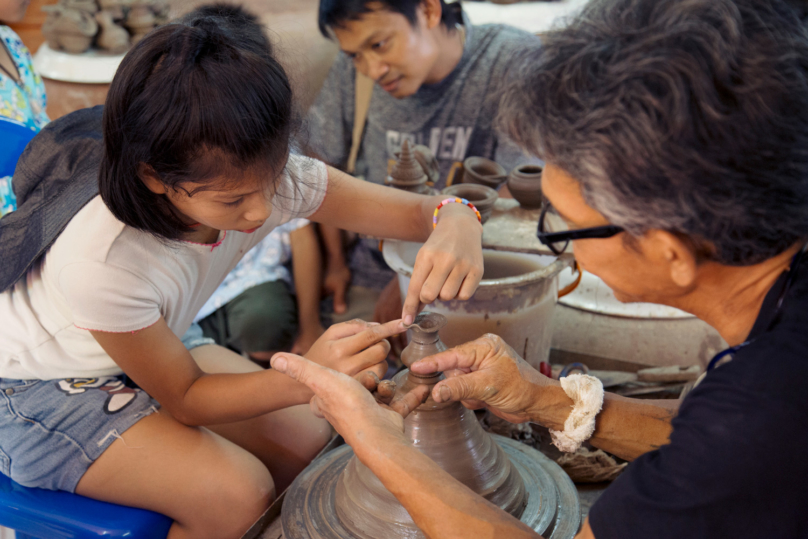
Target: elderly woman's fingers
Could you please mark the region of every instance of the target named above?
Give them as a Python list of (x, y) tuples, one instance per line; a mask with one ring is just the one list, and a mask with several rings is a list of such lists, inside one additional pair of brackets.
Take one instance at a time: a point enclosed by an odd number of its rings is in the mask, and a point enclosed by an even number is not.
[(372, 392), (375, 391), (380, 382), (379, 376), (372, 370), (368, 370), (360, 372), (355, 378), (368, 390)]
[(393, 410), (398, 413), (405, 419), (409, 413), (415, 409), (428, 399), (429, 395), (429, 386), (425, 385), (419, 385), (408, 392), (404, 394), (397, 394), (389, 406)]
[(484, 357), (491, 349), (490, 343), (483, 339), (476, 340), (456, 347), (432, 356), (427, 357), (413, 363), (409, 368), (414, 372), (420, 374), (430, 374), (435, 372), (453, 370), (460, 370), (468, 372), (477, 364), (480, 358)]
[(486, 402), (499, 392), (499, 388), (493, 387), (490, 383), (489, 377), (485, 376), (481, 373), (471, 373), (465, 375), (453, 377), (442, 381), (435, 385), (432, 391), (433, 399), (438, 403), (450, 401), (479, 401)]
[(391, 399), (394, 397), (397, 387), (395, 382), (391, 380), (385, 380), (378, 384), (377, 392), (380, 397), (384, 399)]

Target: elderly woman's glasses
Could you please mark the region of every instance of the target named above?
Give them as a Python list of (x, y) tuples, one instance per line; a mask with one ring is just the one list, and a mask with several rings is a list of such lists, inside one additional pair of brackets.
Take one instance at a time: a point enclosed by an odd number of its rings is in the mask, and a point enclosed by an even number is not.
[(565, 222), (552, 207), (553, 206), (546, 201), (541, 212), (538, 224), (537, 237), (542, 244), (547, 246), (552, 252), (558, 255), (562, 254), (572, 240), (584, 239), (607, 238), (612, 237), (624, 231), (621, 226), (609, 225), (572, 230), (569, 229)]

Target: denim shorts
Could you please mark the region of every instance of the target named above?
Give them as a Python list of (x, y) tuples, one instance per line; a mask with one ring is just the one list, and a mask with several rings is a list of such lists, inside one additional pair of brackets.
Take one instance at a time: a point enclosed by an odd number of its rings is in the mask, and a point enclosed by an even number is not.
[(74, 492), (79, 481), (90, 466), (106, 449), (130, 427), (159, 408), (159, 404), (142, 390), (129, 387), (121, 377), (75, 378), (56, 380), (26, 380), (0, 379), (0, 472), (24, 486)]

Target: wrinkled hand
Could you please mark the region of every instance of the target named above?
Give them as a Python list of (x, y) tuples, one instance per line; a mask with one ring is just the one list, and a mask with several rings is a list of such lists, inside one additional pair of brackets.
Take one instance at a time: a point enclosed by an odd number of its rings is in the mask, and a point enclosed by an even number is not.
[(433, 231), (417, 255), (402, 314), (405, 323), (410, 324), (418, 313), (422, 304), (429, 304), (439, 298), (444, 301), (455, 299), (468, 300), (474, 293), (483, 275), (482, 236), (482, 227), (469, 208), (460, 204), (447, 204), (440, 211), (437, 227)]
[(447, 378), (433, 388), (432, 395), (435, 402), (460, 401), (468, 408), (487, 408), (496, 415), (512, 423), (519, 423), (531, 420), (531, 409), (537, 405), (538, 390), (544, 385), (552, 385), (553, 381), (537, 372), (497, 335), (487, 334), (481, 338), (416, 362), (411, 367), (412, 371), (419, 374), (427, 374), (442, 370)]
[[(310, 404), (315, 414), (326, 419), (345, 439), (356, 450), (362, 444), (374, 443), (384, 438), (392, 438), (404, 441), (404, 417), (428, 398), (428, 386), (419, 386), (405, 394), (393, 396), (395, 389), (389, 381), (381, 382), (368, 373), (359, 376), (361, 382), (349, 376), (321, 366), (296, 355), (280, 353), (272, 357), (271, 364), (274, 369), (287, 375), (311, 389), (315, 394)], [(376, 399), (368, 390), (378, 389)]]
[(332, 325), (311, 347), (304, 357), (317, 364), (353, 376), (367, 369), (372, 370), (378, 377), (382, 377), (387, 369), (386, 358), (390, 349), (390, 345), (386, 338), (405, 331), (399, 319), (382, 325), (358, 320), (352, 320), (347, 322)]
[(311, 326), (310, 328), (302, 329), (292, 346), (291, 353), (299, 355), (305, 355), (310, 349), (320, 336), (324, 335), (325, 329), (319, 322)]
[(324, 277), (323, 286), (323, 292), (326, 297), (333, 294), (333, 312), (337, 314), (344, 314), (347, 310), (346, 292), (351, 280), (351, 273), (349, 268), (344, 264), (333, 265), (329, 264)]

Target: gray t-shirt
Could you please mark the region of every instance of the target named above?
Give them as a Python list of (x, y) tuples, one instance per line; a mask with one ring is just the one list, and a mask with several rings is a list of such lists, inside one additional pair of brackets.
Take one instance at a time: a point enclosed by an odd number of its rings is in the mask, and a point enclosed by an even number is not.
[[(507, 75), (519, 50), (539, 45), (539, 37), (505, 25), (467, 26), (466, 41), (462, 58), (454, 70), (442, 82), (423, 86), (413, 95), (399, 100), (378, 87), (374, 87), (363, 138), (358, 156), (355, 175), (382, 185), (387, 174), (389, 160), (394, 159), (404, 140), (429, 147), (439, 162), (441, 177), (435, 188), (443, 188), (453, 163), (471, 156), (480, 156), (493, 159), (508, 170), (523, 162), (534, 161), (494, 128), (500, 94), (507, 80)], [(341, 52), (334, 63), (323, 87), (309, 113), (309, 144), (319, 157), (338, 167), (345, 167), (351, 147), (355, 102), (355, 70), (352, 60)], [(376, 246), (378, 242), (369, 240), (360, 243), (352, 253), (350, 265), (354, 275), (353, 284), (381, 289), (394, 275), (384, 262)]]

